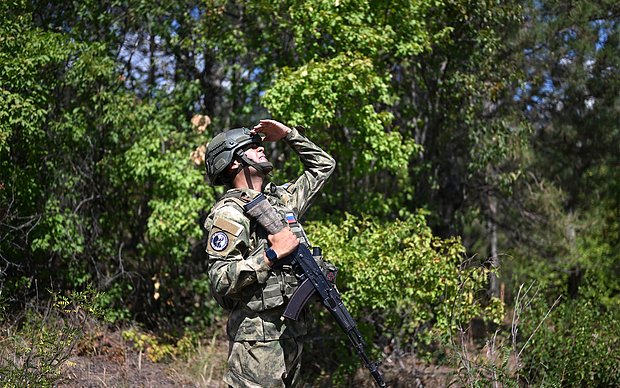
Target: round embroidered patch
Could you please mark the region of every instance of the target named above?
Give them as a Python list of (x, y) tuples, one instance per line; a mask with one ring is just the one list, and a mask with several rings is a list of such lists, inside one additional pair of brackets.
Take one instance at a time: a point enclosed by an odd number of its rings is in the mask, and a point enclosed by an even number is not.
[(217, 232), (211, 236), (210, 243), (212, 248), (216, 251), (223, 251), (228, 245), (229, 240), (227, 235), (224, 232), (220, 231), (221, 232)]

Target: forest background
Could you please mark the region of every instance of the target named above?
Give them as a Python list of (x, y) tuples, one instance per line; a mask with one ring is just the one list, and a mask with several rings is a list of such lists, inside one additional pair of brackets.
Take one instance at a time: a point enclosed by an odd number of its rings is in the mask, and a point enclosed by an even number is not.
[[(206, 351), (223, 333), (225, 315), (209, 295), (202, 221), (222, 189), (207, 185), (201, 159), (206, 141), (225, 128), (249, 126), (266, 117), (306, 127), (306, 135), (334, 156), (339, 166), (305, 222), (311, 238), (340, 269), (338, 286), (365, 336), (372, 358), (381, 358), (389, 385), (432, 384), (404, 359), (448, 367), (453, 385), (620, 386), (620, 4), (611, 0), (470, 1), (466, 0), (369, 1), (67, 0), (3, 0), (0, 5), (0, 379), (4, 386), (50, 385), (67, 380), (63, 372), (73, 355), (103, 355), (104, 337), (121, 331), (123, 340), (147, 359), (168, 365), (181, 360), (201, 366), (187, 373), (191, 385), (215, 384), (225, 360)], [(304, 379), (308, 385), (347, 386), (368, 379), (327, 316), (317, 307), (317, 328), (308, 346)], [(289, 148), (276, 143), (266, 149), (277, 168), (273, 180), (281, 183), (298, 175), (302, 168)], [(320, 358), (323, 347), (336, 349), (328, 359)]]

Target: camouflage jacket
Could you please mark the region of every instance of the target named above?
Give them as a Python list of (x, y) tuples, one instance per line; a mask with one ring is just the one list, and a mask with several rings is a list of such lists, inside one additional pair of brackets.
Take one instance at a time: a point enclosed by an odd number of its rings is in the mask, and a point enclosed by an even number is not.
[[(205, 228), (209, 234), (207, 245), (209, 278), (216, 299), (230, 310), (227, 332), (230, 339), (236, 341), (262, 341), (301, 336), (306, 334), (310, 318), (307, 308), (297, 321), (287, 320), (281, 317), (288, 299), (299, 285), (291, 267), (271, 268), (263, 262), (263, 253), (267, 246), (267, 231), (247, 217), (238, 198), (254, 198), (258, 193), (249, 189), (231, 189), (223, 198), (215, 204), (205, 222)], [(283, 215), (292, 211), (298, 218), (304, 214), (335, 168), (335, 160), (313, 143), (299, 133), (298, 129), (293, 129), (284, 139), (299, 156), (304, 166), (304, 173), (293, 181), (279, 187), (269, 182), (263, 191), (270, 203)]]

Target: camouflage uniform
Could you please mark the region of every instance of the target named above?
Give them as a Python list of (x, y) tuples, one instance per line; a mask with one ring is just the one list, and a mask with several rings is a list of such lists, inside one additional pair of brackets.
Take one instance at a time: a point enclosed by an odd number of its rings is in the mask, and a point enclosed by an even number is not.
[[(298, 379), (303, 337), (311, 320), (310, 312), (306, 308), (297, 321), (285, 320), (282, 316), (286, 303), (298, 286), (298, 282), (290, 266), (286, 265), (274, 269), (263, 262), (263, 253), (267, 246), (267, 232), (244, 214), (242, 198), (250, 199), (259, 193), (249, 189), (231, 189), (213, 208), (205, 223), (205, 227), (209, 234), (207, 249), (209, 260), (209, 276), (216, 299), (230, 311), (227, 330), (230, 341), (228, 371), (223, 380), (229, 385), (248, 387), (271, 387), (294, 386)], [(295, 180), (283, 186), (268, 183), (263, 192), (273, 207), (282, 214), (292, 212), (298, 217), (303, 215), (334, 169), (335, 161), (326, 153), (302, 135), (295, 127), (284, 139), (300, 157), (305, 169), (304, 173)]]

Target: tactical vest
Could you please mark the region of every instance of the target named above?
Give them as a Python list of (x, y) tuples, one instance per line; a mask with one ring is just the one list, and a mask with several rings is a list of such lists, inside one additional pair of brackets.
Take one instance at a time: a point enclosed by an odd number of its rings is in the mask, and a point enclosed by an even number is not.
[[(242, 292), (242, 298), (240, 302), (219, 295), (212, 290), (213, 295), (220, 306), (228, 310), (232, 310), (240, 307), (255, 312), (261, 312), (285, 305), (296, 289), (300, 285), (291, 265), (275, 265), (270, 271), (270, 275), (264, 284), (255, 283), (245, 288)], [(302, 242), (309, 246), (308, 239), (301, 225), (297, 220), (297, 216), (293, 210), (285, 206), (278, 196), (269, 193), (265, 193), (270, 203), (282, 216), (283, 222), (289, 225), (290, 229)], [(249, 217), (250, 221), (250, 255), (266, 250), (268, 239), (268, 234), (264, 228)], [(220, 207), (226, 205), (232, 205), (238, 208), (245, 214), (243, 206), (247, 203), (247, 199), (242, 198), (241, 191), (233, 190), (226, 193), (213, 208), (210, 217)], [(214, 221), (210, 218), (206, 224), (209, 229), (210, 223)], [(243, 306), (238, 306), (239, 302)]]

